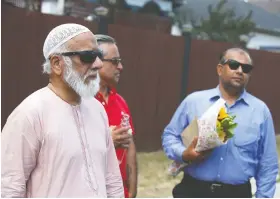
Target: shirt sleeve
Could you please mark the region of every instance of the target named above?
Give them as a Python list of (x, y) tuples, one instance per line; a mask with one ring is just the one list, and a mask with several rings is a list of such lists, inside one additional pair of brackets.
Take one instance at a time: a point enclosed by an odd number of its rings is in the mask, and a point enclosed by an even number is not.
[(38, 155), (40, 143), (36, 135), (34, 126), (30, 122), (24, 113), (20, 112), (13, 114), (8, 118), (7, 122), (2, 131), (1, 142), (1, 157), (1, 185), (1, 197), (19, 197), (23, 198), (26, 197), (26, 184), (30, 176), (30, 174), (36, 165), (37, 155)]
[[(123, 183), (121, 175), (117, 157), (112, 138), (109, 132), (110, 132), (108, 123), (108, 119), (106, 115), (107, 125), (107, 154), (106, 159), (107, 157), (107, 161), (106, 168), (107, 166), (106, 179), (106, 183), (107, 197), (112, 198), (124, 198), (124, 192)], [(104, 114), (106, 114), (105, 112), (104, 110)]]
[(275, 192), (276, 186), (276, 177), (278, 173), (278, 160), (276, 143), (275, 134), (272, 117), (269, 111), (268, 112), (268, 116), (262, 126), (262, 138), (260, 145), (259, 162), (258, 169), (256, 175), (256, 180), (257, 188), (256, 197), (259, 198), (273, 198)]
[(180, 105), (177, 109), (169, 124), (168, 124), (164, 130), (162, 137), (162, 145), (165, 152), (169, 159), (171, 159), (179, 162), (183, 162), (182, 157), (183, 152), (187, 149), (186, 148), (183, 143), (181, 138), (181, 134), (186, 127), (189, 123), (188, 119), (187, 102), (187, 97)]

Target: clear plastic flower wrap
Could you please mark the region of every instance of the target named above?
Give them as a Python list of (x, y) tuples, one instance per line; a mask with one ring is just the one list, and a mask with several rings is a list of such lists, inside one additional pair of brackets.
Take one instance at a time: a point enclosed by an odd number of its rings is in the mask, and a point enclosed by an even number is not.
[[(199, 119), (195, 118), (184, 130), (181, 135), (183, 143), (187, 148), (191, 143), (196, 136), (198, 136), (198, 141), (195, 150), (198, 152), (209, 150), (227, 143), (227, 140), (234, 136), (233, 130), (237, 127), (237, 123), (234, 122), (235, 116), (230, 116), (226, 111), (225, 103), (226, 103), (224, 99), (220, 98), (210, 107), (206, 111)], [(184, 163), (173, 162), (169, 168), (169, 175), (175, 176), (181, 171), (186, 164)]]

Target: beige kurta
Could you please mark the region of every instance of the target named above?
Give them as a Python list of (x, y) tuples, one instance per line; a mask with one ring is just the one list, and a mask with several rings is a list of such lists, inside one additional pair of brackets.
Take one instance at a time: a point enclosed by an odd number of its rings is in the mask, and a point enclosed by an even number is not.
[(1, 178), (2, 184), (1, 197), (123, 197), (124, 191), (121, 177), (113, 143), (108, 130), (108, 120), (104, 109), (100, 103), (93, 98), (88, 100), (83, 99), (80, 105), (72, 106), (67, 103), (57, 96), (47, 86), (37, 91), (25, 99), (12, 113), (9, 117), (1, 135), (2, 147)]

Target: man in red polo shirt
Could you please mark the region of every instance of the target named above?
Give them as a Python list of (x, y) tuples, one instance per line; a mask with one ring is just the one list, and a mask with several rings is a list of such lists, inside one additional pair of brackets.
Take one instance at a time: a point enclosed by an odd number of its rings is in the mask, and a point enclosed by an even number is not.
[(99, 47), (103, 52), (104, 56), (103, 60), (103, 67), (99, 70), (100, 80), (100, 89), (95, 98), (101, 102), (105, 109), (107, 113), (111, 130), (112, 136), (114, 143), (122, 177), (124, 186), (125, 197), (136, 197), (137, 191), (137, 174), (136, 151), (135, 145), (133, 139), (134, 129), (129, 109), (127, 104), (123, 98), (117, 93), (115, 88), (120, 78), (120, 74), (123, 69), (118, 48), (115, 41), (112, 37), (105, 35), (96, 35), (96, 37)]

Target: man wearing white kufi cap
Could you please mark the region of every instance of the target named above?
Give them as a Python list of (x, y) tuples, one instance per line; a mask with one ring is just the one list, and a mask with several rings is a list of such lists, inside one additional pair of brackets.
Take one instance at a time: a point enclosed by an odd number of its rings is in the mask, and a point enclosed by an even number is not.
[(2, 131), (2, 165), (1, 176), (2, 188), (1, 193), (2, 197), (111, 197), (123, 197), (124, 191), (121, 177), (113, 143), (109, 131), (107, 116), (103, 107), (94, 97), (99, 88), (99, 80), (98, 71), (102, 66), (102, 53), (98, 49), (94, 34), (86, 27), (76, 24), (63, 24), (53, 29), (46, 38), (43, 49), (45, 60), (43, 67), (43, 72), (49, 75), (49, 85), (28, 96), (10, 115)]

